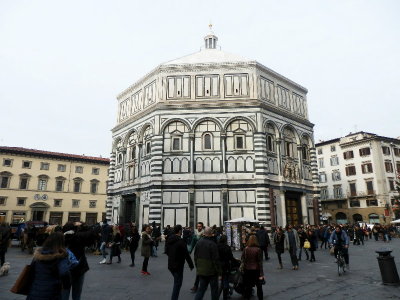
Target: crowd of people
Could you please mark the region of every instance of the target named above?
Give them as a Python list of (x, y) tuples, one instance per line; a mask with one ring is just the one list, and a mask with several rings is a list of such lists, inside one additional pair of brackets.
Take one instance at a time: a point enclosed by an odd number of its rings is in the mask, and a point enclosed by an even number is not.
[[(105, 219), (101, 225), (87, 226), (81, 222), (69, 222), (62, 226), (44, 226), (40, 229), (28, 224), (19, 234), (21, 250), (28, 248), (33, 255), (32, 265), (35, 270), (28, 299), (60, 299), (67, 300), (71, 297), (76, 300), (81, 298), (85, 274), (90, 268), (85, 254), (90, 250), (103, 256), (99, 264), (112, 264), (113, 258), (117, 256), (117, 263), (121, 263), (121, 252), (125, 250), (130, 252), (130, 267), (135, 267), (136, 252), (140, 245), (140, 253), (143, 258), (141, 272), (142, 276), (149, 276), (149, 257), (157, 257), (160, 243), (166, 241), (162, 252), (168, 256), (168, 269), (172, 276), (173, 284), (171, 299), (178, 299), (184, 276), (184, 267), (185, 261), (191, 270), (196, 269), (196, 278), (191, 290), (196, 300), (203, 299), (209, 285), (213, 299), (228, 299), (232, 286), (248, 300), (251, 296), (255, 286), (258, 299), (262, 299), (264, 279), (263, 261), (272, 258), (271, 248), (276, 254), (278, 263), (277, 268), (284, 269), (282, 254), (287, 251), (290, 257), (290, 265), (293, 270), (299, 270), (299, 261), (305, 259), (311, 263), (317, 260), (315, 251), (329, 249), (336, 257), (339, 250), (342, 252), (345, 262), (349, 266), (348, 245), (364, 245), (366, 240), (389, 242), (397, 234), (396, 227), (377, 224), (373, 227), (354, 225), (346, 225), (291, 226), (272, 228), (270, 232), (262, 226), (241, 226), (241, 257), (235, 258), (228, 241), (224, 228), (215, 226), (206, 228), (202, 222), (197, 223), (196, 229), (179, 225), (167, 226), (163, 231), (155, 224), (142, 226), (141, 232), (133, 222), (124, 226), (110, 225)], [(5, 255), (13, 235), (11, 229), (5, 222), (0, 227), (0, 264), (5, 264)]]

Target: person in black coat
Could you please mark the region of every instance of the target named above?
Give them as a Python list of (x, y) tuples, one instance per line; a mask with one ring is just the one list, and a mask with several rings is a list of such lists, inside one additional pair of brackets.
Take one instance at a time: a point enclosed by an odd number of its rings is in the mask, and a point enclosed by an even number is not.
[(135, 253), (138, 247), (140, 238), (140, 234), (138, 232), (136, 225), (132, 225), (131, 228), (131, 233), (129, 238), (129, 247), (131, 258), (131, 264), (128, 266), (133, 267), (135, 266)]
[(315, 258), (314, 253), (316, 249), (315, 244), (317, 240), (317, 236), (316, 236), (315, 232), (310, 229), (307, 232), (307, 239), (310, 243), (310, 248), (308, 249), (310, 252), (311, 253), (310, 262), (315, 262)]
[(264, 252), (265, 260), (267, 260), (269, 259), (268, 252), (268, 246), (270, 245), (270, 241), (268, 233), (264, 228), (262, 225), (259, 230), (256, 233), (260, 249)]
[(121, 252), (120, 246), (122, 242), (122, 236), (118, 226), (116, 225), (114, 225), (112, 229), (113, 231), (112, 240), (110, 244), (111, 248), (110, 250), (109, 261), (108, 260), (107, 264), (112, 264), (112, 258), (115, 256), (119, 257), (117, 262), (120, 263), (121, 261), (121, 256), (120, 258)]
[(221, 286), (220, 285), (219, 296), (223, 291), (223, 298), (224, 300), (228, 299), (229, 295), (229, 278), (231, 270), (231, 266), (235, 264), (239, 264), (237, 260), (234, 257), (231, 249), (227, 244), (227, 237), (224, 235), (222, 235), (219, 240), (217, 245), (218, 249), (219, 258), (222, 271)]
[(71, 287), (63, 287), (62, 294), (62, 300), (69, 300), (70, 292), (72, 288), (72, 300), (79, 300), (81, 296), (84, 280), (85, 273), (89, 270), (89, 267), (85, 253), (85, 248), (93, 244), (96, 238), (96, 233), (84, 224), (80, 222), (69, 222), (64, 225), (63, 230), (65, 238), (65, 244), (68, 249), (74, 254), (79, 263), (71, 272)]
[(168, 240), (166, 241), (167, 245), (168, 264), (168, 268), (174, 278), (174, 284), (171, 299), (172, 300), (178, 299), (183, 280), (184, 264), (186, 260), (189, 265), (190, 269), (193, 270), (194, 266), (193, 262), (187, 249), (187, 246), (185, 242), (181, 237), (182, 233), (182, 225), (176, 225), (173, 230), (174, 234), (169, 236)]
[(11, 237), (11, 229), (9, 225), (4, 222), (0, 224), (0, 266), (4, 266), (3, 265), (5, 262), (5, 253), (7, 252), (8, 244), (9, 246), (9, 241)]
[(279, 263), (279, 267), (277, 268), (281, 269), (283, 268), (281, 256), (284, 252), (285, 244), (285, 236), (282, 228), (278, 227), (276, 232), (274, 236), (275, 251), (276, 251), (278, 258)]

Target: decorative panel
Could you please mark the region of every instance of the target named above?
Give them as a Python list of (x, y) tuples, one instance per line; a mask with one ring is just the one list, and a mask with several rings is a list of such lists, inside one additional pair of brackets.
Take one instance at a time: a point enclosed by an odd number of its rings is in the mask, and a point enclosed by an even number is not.
[(151, 82), (151, 83), (144, 87), (144, 107), (146, 107), (156, 102), (156, 81)]
[(260, 76), (260, 97), (263, 101), (264, 100), (274, 103), (274, 83), (270, 80), (264, 77)]
[(167, 99), (173, 99), (190, 98), (190, 76), (169, 76), (171, 77), (167, 77)]
[(195, 80), (196, 86), (196, 98), (202, 98), (219, 97), (219, 75), (198, 75)]
[(228, 74), (224, 75), (225, 93), (225, 97), (248, 97), (249, 95), (249, 77), (247, 73), (245, 74)]

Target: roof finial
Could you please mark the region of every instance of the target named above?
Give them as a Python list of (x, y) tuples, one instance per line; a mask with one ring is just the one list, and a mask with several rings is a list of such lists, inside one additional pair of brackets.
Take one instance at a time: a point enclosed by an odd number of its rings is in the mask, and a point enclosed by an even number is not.
[(212, 26), (213, 26), (211, 22), (211, 20), (209, 25), (208, 25), (210, 29), (211, 32), (212, 30)]
[(214, 34), (212, 30), (213, 24), (212, 26), (211, 20), (208, 26), (209, 26), (210, 31), (206, 37), (204, 38), (205, 40), (205, 48), (208, 49), (216, 49), (217, 47), (217, 41), (218, 39)]

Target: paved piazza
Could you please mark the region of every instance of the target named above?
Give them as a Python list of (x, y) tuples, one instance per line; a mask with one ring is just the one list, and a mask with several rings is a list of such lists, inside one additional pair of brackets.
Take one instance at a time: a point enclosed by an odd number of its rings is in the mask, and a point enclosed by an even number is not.
[[(400, 299), (400, 287), (386, 286), (381, 284), (381, 279), (375, 250), (386, 245), (392, 248), (398, 270), (400, 271), (400, 239), (395, 239), (389, 245), (382, 242), (367, 241), (365, 246), (350, 246), (350, 259), (351, 271), (343, 276), (338, 277), (333, 259), (326, 250), (319, 250), (315, 252), (316, 262), (300, 261), (300, 271), (292, 271), (290, 265), (290, 259), (287, 252), (283, 255), (284, 270), (277, 270), (277, 256), (272, 252), (272, 258), (264, 264), (266, 283), (264, 287), (264, 299), (271, 299)], [(167, 256), (160, 253), (159, 257), (150, 259), (149, 271), (152, 275), (148, 277), (140, 276), (140, 268), (143, 258), (138, 256), (135, 268), (129, 268), (129, 252), (123, 252), (121, 264), (103, 265), (98, 264), (100, 256), (88, 255), (90, 270), (86, 275), (82, 299), (141, 299), (169, 299), (172, 289), (172, 277), (167, 269)], [(19, 248), (14, 247), (8, 250), (6, 258), (11, 264), (11, 269), (9, 275), (5, 277), (0, 277), (0, 299), (23, 299), (26, 297), (12, 294), (9, 290), (24, 265), (30, 262), (31, 257), (21, 252)], [(186, 268), (180, 299), (191, 299), (195, 298), (189, 291), (193, 284), (195, 277), (195, 272)], [(232, 299), (241, 299), (240, 295), (234, 293)], [(209, 291), (204, 299), (210, 299)], [(239, 257), (240, 253), (236, 251), (235, 256)]]

